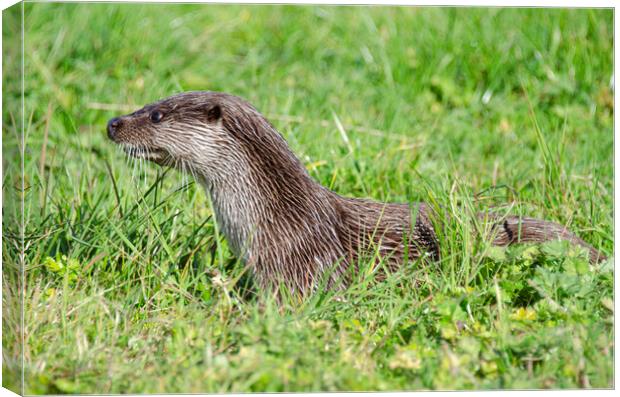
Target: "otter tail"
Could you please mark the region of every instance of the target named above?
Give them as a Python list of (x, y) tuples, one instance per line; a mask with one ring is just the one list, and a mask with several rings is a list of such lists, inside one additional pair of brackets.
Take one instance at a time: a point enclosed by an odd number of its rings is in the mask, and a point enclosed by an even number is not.
[(493, 231), (494, 239), (492, 243), (499, 246), (505, 246), (517, 243), (534, 242), (542, 242), (554, 240), (565, 240), (577, 245), (587, 248), (589, 252), (589, 259), (592, 264), (600, 263), (607, 257), (571, 232), (565, 227), (553, 222), (530, 218), (524, 218), (513, 216), (509, 216), (498, 222), (494, 226)]

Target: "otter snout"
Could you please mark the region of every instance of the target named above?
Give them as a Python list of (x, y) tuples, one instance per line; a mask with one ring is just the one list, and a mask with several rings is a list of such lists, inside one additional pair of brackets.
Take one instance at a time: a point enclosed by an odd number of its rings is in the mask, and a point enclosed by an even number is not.
[(110, 119), (107, 125), (107, 134), (110, 140), (116, 141), (116, 135), (121, 125), (122, 121), (120, 117), (117, 117)]

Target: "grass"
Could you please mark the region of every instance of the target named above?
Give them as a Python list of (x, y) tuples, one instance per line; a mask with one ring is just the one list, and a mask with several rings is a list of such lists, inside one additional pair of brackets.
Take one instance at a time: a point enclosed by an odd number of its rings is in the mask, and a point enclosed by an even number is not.
[[(249, 6), (26, 3), (25, 8), (25, 137), (24, 178), (19, 177), (19, 139), (21, 130), (19, 8), (4, 12), (3, 174), (3, 386), (18, 389), (23, 352), (26, 393), (123, 393), (542, 388), (608, 388), (613, 386), (613, 261), (591, 268), (578, 250), (558, 243), (500, 249), (488, 247), (475, 237), (471, 216), (475, 211), (492, 209), (553, 220), (568, 226), (587, 241), (612, 256), (613, 31), (611, 10)], [(442, 261), (424, 266), (413, 263), (381, 283), (373, 283), (370, 268), (337, 298), (326, 290), (303, 302), (289, 301), (280, 306), (258, 289), (217, 233), (206, 196), (197, 186), (153, 165), (130, 163), (105, 137), (106, 120), (175, 92), (200, 89), (227, 91), (249, 99), (274, 123), (317, 181), (344, 195), (405, 202), (424, 201), (445, 207), (454, 215), (441, 235)], [(19, 345), (20, 185), (23, 180), (25, 228), (24, 346)]]

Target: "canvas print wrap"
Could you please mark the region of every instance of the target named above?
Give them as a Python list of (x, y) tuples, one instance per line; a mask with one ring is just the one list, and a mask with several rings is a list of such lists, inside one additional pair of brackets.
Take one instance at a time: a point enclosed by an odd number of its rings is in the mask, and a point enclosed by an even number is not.
[(3, 10), (3, 246), (3, 386), (21, 394), (205, 393), (613, 388), (613, 120), (614, 114), (613, 9), (428, 7), (28, 2)]

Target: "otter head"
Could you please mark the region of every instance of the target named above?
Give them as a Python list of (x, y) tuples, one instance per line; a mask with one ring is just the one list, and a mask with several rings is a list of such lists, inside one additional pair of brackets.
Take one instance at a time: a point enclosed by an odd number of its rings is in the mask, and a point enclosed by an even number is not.
[(110, 120), (107, 127), (108, 136), (131, 156), (152, 161), (164, 166), (173, 166), (184, 172), (189, 172), (214, 193), (214, 189), (227, 189), (238, 193), (244, 189), (261, 189), (271, 195), (284, 191), (295, 191), (300, 183), (308, 184), (310, 180), (305, 168), (290, 150), (284, 139), (256, 108), (241, 98), (230, 94), (214, 92), (187, 92), (172, 96), (149, 105), (133, 113)]
[(130, 156), (149, 160), (162, 165), (172, 165), (185, 170), (189, 169), (206, 171), (227, 157), (233, 140), (224, 127), (222, 119), (227, 109), (227, 98), (221, 94), (210, 92), (189, 92), (172, 96), (148, 105), (133, 113), (111, 119), (107, 126), (108, 137), (123, 148)]

